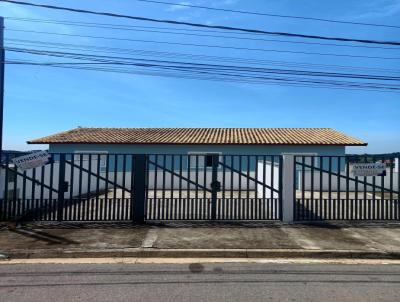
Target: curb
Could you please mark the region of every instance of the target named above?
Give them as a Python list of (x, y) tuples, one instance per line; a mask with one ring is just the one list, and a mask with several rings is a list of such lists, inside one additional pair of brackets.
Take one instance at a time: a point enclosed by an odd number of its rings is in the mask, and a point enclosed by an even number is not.
[(0, 260), (19, 259), (67, 258), (117, 258), (121, 257), (144, 258), (292, 258), (327, 259), (400, 259), (400, 251), (372, 251), (350, 250), (308, 250), (250, 249), (165, 249), (143, 248), (126, 248), (128, 249), (96, 250), (34, 250), (17, 250), (8, 252), (4, 258), (0, 257)]

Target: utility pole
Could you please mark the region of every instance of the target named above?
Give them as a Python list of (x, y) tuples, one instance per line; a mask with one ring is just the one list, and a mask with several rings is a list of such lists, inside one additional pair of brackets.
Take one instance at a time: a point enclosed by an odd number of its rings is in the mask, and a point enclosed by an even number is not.
[(3, 122), (4, 100), (4, 69), (6, 57), (6, 53), (4, 49), (4, 18), (0, 16), (0, 163), (3, 156)]
[(5, 59), (4, 38), (4, 18), (0, 16), (0, 160), (1, 162), (3, 151), (3, 121), (4, 101), (4, 89)]

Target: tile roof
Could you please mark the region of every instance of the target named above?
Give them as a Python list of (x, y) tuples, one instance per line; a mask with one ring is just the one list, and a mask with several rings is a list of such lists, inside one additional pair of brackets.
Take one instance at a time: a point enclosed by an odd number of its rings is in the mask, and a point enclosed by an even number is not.
[(356, 146), (367, 145), (364, 142), (329, 128), (76, 128), (71, 130), (29, 141), (30, 144), (220, 144), (255, 145), (350, 145)]

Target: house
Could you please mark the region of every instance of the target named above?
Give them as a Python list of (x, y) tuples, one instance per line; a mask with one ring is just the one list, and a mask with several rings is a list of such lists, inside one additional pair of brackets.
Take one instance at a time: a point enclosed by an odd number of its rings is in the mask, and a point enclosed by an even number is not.
[[(100, 172), (105, 170), (111, 171), (122, 171), (121, 159), (114, 155), (125, 154), (159, 154), (164, 165), (177, 168), (180, 164), (177, 156), (172, 161), (171, 156), (162, 159), (162, 155), (181, 155), (185, 157), (182, 165), (184, 170), (211, 168), (213, 156), (230, 155), (231, 165), (237, 169), (254, 172), (258, 161), (257, 155), (277, 156), (266, 160), (273, 166), (278, 160), (278, 155), (287, 154), (314, 156), (344, 156), (346, 146), (366, 146), (366, 143), (330, 128), (76, 128), (74, 129), (29, 141), (28, 144), (48, 144), (50, 153), (83, 154), (87, 163), (88, 154), (97, 154)], [(97, 166), (96, 155), (91, 157), (92, 167)], [(336, 159), (332, 160), (333, 171), (337, 169)], [(116, 157), (117, 163), (109, 157)], [(130, 170), (130, 163), (124, 170)], [(106, 161), (106, 154), (110, 155)], [(315, 164), (319, 166), (317, 158)], [(342, 161), (341, 168), (345, 167)], [(251, 154), (251, 158), (245, 157)]]
[[(282, 154), (289, 154), (313, 156), (329, 156), (313, 164), (325, 168), (328, 159), (333, 171), (344, 167), (344, 161), (335, 161), (340, 157), (345, 155), (346, 146), (366, 146), (364, 142), (329, 128), (78, 128), (32, 140), (28, 144), (48, 144), (50, 153), (54, 154), (51, 164), (35, 169), (25, 171), (28, 180), (25, 187), (24, 178), (20, 176), (8, 185), (7, 196), (15, 194), (16, 198), (29, 199), (41, 198), (53, 200), (54, 195), (49, 188), (55, 185), (59, 188), (59, 178), (60, 172), (68, 188), (64, 197), (72, 199), (111, 193), (114, 199), (124, 192), (130, 192), (136, 170), (132, 154), (148, 154), (146, 173), (148, 196), (166, 195), (173, 196), (173, 189), (189, 196), (208, 196), (215, 183), (219, 182), (224, 192), (233, 196), (248, 197), (253, 196), (278, 198), (282, 173)], [(61, 160), (61, 152), (65, 158), (65, 162)]]
[[(313, 156), (334, 156), (331, 162), (331, 170), (344, 169), (345, 161), (337, 162), (338, 156), (344, 156), (346, 146), (364, 146), (368, 144), (357, 139), (329, 128), (78, 128), (33, 140), (27, 143), (32, 144), (48, 144), (50, 153), (60, 153), (75, 154), (75, 163), (79, 162), (84, 165), (86, 169), (99, 169), (100, 174), (111, 173), (121, 174), (131, 171), (130, 156), (124, 164), (120, 154), (151, 154), (153, 163), (149, 167), (149, 187), (158, 186), (162, 183), (166, 187), (174, 186), (172, 178), (169, 179), (153, 171), (158, 169), (181, 170), (176, 173), (185, 174), (189, 179), (202, 180), (203, 184), (211, 183), (212, 173), (208, 172), (213, 167), (213, 157), (219, 157), (218, 166), (218, 179), (229, 178), (231, 174), (223, 169), (224, 164), (237, 171), (245, 171), (250, 178), (258, 177), (260, 181), (278, 184), (279, 162), (279, 155), (286, 154), (291, 154)], [(254, 187), (254, 182), (247, 184), (250, 179), (244, 176), (239, 177), (236, 171), (235, 178), (230, 180), (230, 187), (239, 188), (247, 186)], [(328, 158), (324, 158), (322, 164), (327, 167)], [(319, 165), (317, 157), (314, 165)], [(171, 176), (170, 172), (166, 173)]]
[(314, 155), (345, 155), (345, 146), (366, 146), (367, 144), (357, 139), (329, 128), (76, 128), (71, 130), (28, 141), (29, 144), (49, 144), (49, 152), (62, 153), (97, 152), (115, 154), (204, 154), (211, 155), (216, 153), (235, 155), (243, 154), (262, 155), (268, 154), (279, 155), (285, 153), (307, 154)]

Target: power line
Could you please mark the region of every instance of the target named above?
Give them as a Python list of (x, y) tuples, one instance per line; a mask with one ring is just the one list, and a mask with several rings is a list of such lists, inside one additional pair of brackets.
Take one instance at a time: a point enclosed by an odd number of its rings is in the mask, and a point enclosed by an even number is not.
[[(58, 53), (42, 51), (18, 50), (12, 50), (10, 51), (25, 52), (36, 54), (47, 55), (51, 56), (90, 60), (98, 62), (102, 64), (113, 64), (126, 66), (129, 65), (134, 67), (158, 69), (179, 72), (186, 74), (206, 75), (221, 76), (231, 78), (236, 78), (248, 80), (264, 80), (289, 81), (299, 83), (308, 83), (330, 85), (337, 86), (375, 88), (393, 90), (400, 90), (400, 85), (387, 84), (383, 84), (376, 82), (360, 82), (326, 79), (313, 79), (313, 77), (341, 78), (348, 77), (365, 80), (381, 80), (398, 81), (399, 77), (388, 77), (369, 75), (345, 74), (336, 74), (319, 72), (288, 70), (267, 69), (217, 65), (188, 63), (171, 61), (144, 60), (142, 59), (129, 63), (122, 61), (109, 61), (122, 58), (98, 56), (85, 56), (80, 54)], [(308, 76), (312, 78), (296, 77), (288, 77), (289, 75), (302, 76)], [(59, 64), (70, 64), (67, 61)], [(57, 65), (53, 61), (50, 65)]]
[(172, 61), (136, 58), (107, 56), (90, 55), (79, 53), (59, 52), (45, 51), (32, 49), (10, 48), (6, 48), (8, 51), (29, 53), (34, 54), (42, 54), (46, 55), (82, 59), (88, 59), (103, 62), (101, 63), (120, 64), (127, 64), (129, 65), (131, 61), (142, 62), (150, 62), (160, 64), (179, 64), (183, 66), (188, 66), (200, 68), (228, 69), (238, 71), (244, 71), (278, 73), (287, 73), (299, 75), (335, 77), (345, 77), (354, 78), (373, 79), (386, 80), (399, 81), (400, 77), (396, 76), (388, 76), (347, 73), (327, 72), (323, 72), (304, 70), (276, 69), (244, 66), (230, 65), (212, 64), (196, 63), (180, 61)]
[(324, 56), (343, 57), (356, 58), (371, 59), (394, 60), (399, 60), (400, 57), (385, 57), (375, 56), (353, 55), (348, 54), (326, 53), (314, 52), (296, 51), (286, 50), (268, 49), (260, 48), (238, 47), (218, 45), (205, 44), (185, 43), (179, 42), (159, 41), (138, 39), (122, 38), (89, 35), (71, 34), (50, 32), (46, 32), (29, 30), (7, 29), (9, 31), (23, 32), (39, 34), (43, 34), (63, 36), (78, 37), (110, 40), (125, 41), (147, 43), (165, 44), (172, 45), (188, 46), (199, 47), (211, 48), (228, 49), (238, 50), (255, 51), (266, 52), (289, 53), (296, 54), (315, 55)]
[[(225, 31), (209, 30), (210, 29), (205, 30), (188, 28), (164, 27), (131, 25), (119, 24), (105, 23), (93, 22), (73, 21), (67, 20), (45, 19), (28, 18), (12, 17), (4, 17), (5, 19), (30, 22), (47, 23), (61, 24), (82, 26), (89, 27), (100, 27), (125, 30), (136, 30), (136, 28), (155, 29), (165, 29), (177, 31), (199, 32), (212, 33), (225, 33)], [(232, 34), (241, 35), (263, 36), (263, 34), (256, 33), (240, 32), (232, 32)]]
[[(153, 76), (157, 76), (188, 79), (201, 80), (205, 80), (251, 84), (275, 85), (282, 86), (302, 87), (311, 88), (326, 88), (333, 89), (354, 90), (369, 91), (390, 92), (397, 93), (398, 87), (391, 88), (387, 87), (375, 87), (373, 86), (369, 87), (361, 86), (356, 83), (349, 86), (343, 86), (343, 84), (337, 83), (332, 83), (337, 86), (333, 86), (329, 82), (325, 83), (318, 81), (314, 83), (312, 82), (295, 83), (291, 78), (263, 79), (249, 79), (233, 78), (217, 76), (212, 76), (205, 74), (196, 75), (178, 74), (171, 72), (158, 72), (136, 71), (118, 68), (103, 68), (79, 66), (68, 66), (46, 65), (42, 65), (40, 62), (33, 65), (35, 65), (49, 67), (73, 69), (108, 72), (112, 72)], [(31, 63), (26, 64), (17, 64), (20, 65), (32, 65)]]
[[(374, 89), (368, 89), (346, 88), (340, 88), (332, 87), (321, 85), (305, 84), (287, 83), (282, 84), (273, 82), (249, 81), (230, 79), (226, 79), (215, 77), (214, 78), (210, 77), (199, 77), (183, 75), (176, 75), (169, 73), (142, 72), (132, 72), (131, 70), (123, 69), (100, 68), (92, 67), (74, 67), (68, 66), (46, 65), (42, 66), (49, 67), (62, 68), (73, 69), (94, 71), (111, 72), (134, 74), (153, 76), (158, 76), (174, 78), (179, 78), (199, 80), (206, 80), (226, 82), (233, 82), (249, 84), (269, 84), (281, 86), (307, 87), (323, 88), (336, 89), (356, 90), (381, 91)], [(23, 64), (17, 65), (32, 65), (32, 63)], [(35, 64), (40, 66), (40, 63)]]
[(141, 56), (156, 57), (179, 58), (198, 61), (212, 61), (244, 64), (257, 65), (272, 65), (298, 68), (303, 67), (311, 67), (325, 70), (331, 68), (347, 70), (355, 70), (381, 72), (399, 73), (400, 70), (383, 68), (364, 67), (343, 65), (323, 64), (319, 64), (304, 62), (282, 61), (245, 58), (241, 57), (217, 56), (171, 52), (161, 51), (154, 51), (125, 48), (106, 47), (102, 47), (94, 45), (49, 42), (45, 41), (16, 39), (4, 39), (7, 41), (13, 41), (7, 43), (8, 45), (25, 46), (32, 46), (49, 48), (68, 50), (83, 50), (89, 52), (89, 54), (96, 53), (130, 54)]
[(137, 0), (135, 1), (144, 2), (158, 4), (170, 5), (182, 7), (186, 7), (203, 9), (217, 11), (229, 12), (242, 14), (262, 16), (267, 16), (271, 17), (284, 18), (297, 19), (315, 21), (334, 23), (345, 24), (357, 25), (366, 26), (384, 27), (393, 28), (400, 28), (400, 26), (392, 25), (381, 24), (371, 23), (358, 22), (328, 19), (321, 18), (300, 16), (288, 15), (277, 14), (267, 13), (263, 13), (251, 11), (236, 10), (230, 9), (216, 8), (191, 4), (187, 3), (175, 3), (163, 1), (147, 0)]
[(246, 32), (291, 37), (314, 39), (328, 40), (344, 42), (352, 42), (372, 44), (391, 45), (400, 46), (400, 42), (396, 41), (385, 41), (351, 38), (331, 37), (316, 35), (311, 35), (283, 32), (276, 32), (254, 29), (217, 25), (209, 25), (197, 23), (170, 20), (166, 20), (144, 17), (127, 15), (105, 12), (100, 12), (89, 10), (80, 9), (40, 4), (36, 4), (28, 2), (9, 0), (0, 0), (0, 1), (5, 2), (36, 7), (66, 11), (80, 13), (91, 14), (112, 17), (143, 21), (162, 23), (168, 24), (181, 25), (196, 27), (225, 30)]
[(208, 33), (215, 33), (224, 34), (220, 31), (200, 31), (208, 34), (204, 34), (181, 32), (184, 31), (194, 31), (187, 29), (180, 29), (180, 32), (175, 32), (170, 30), (179, 30), (174, 28), (173, 29), (160, 27), (132, 26), (127, 27), (118, 25), (117, 26), (109, 24), (99, 23), (77, 22), (62, 21), (52, 20), (46, 20), (22, 18), (12, 18), (6, 17), (6, 19), (30, 22), (34, 22), (56, 24), (69, 25), (81, 27), (100, 28), (110, 29), (117, 30), (122, 30), (157, 33), (181, 35), (201, 37), (207, 37), (227, 39), (246, 40), (267, 42), (285, 43), (324, 46), (344, 47), (353, 48), (384, 49), (385, 50), (399, 50), (399, 48), (391, 47), (368, 46), (364, 45), (350, 45), (344, 44), (324, 43), (300, 41), (281, 40), (273, 39), (252, 38), (220, 35), (212, 35)]
[[(333, 81), (329, 82), (320, 80), (316, 81), (305, 80), (301, 78), (288, 78), (276, 77), (272, 78), (258, 77), (250, 77), (246, 74), (234, 72), (234, 74), (230, 73), (217, 74), (208, 72), (208, 71), (189, 70), (189, 78), (205, 80), (220, 80), (232, 82), (247, 82), (253, 84), (255, 83), (260, 84), (265, 84), (265, 81), (269, 82), (271, 81), (285, 81), (285, 85), (285, 86), (314, 85), (318, 82), (319, 88), (324, 87), (334, 89), (336, 89), (335, 86), (340, 86), (340, 89), (361, 89), (365, 90), (388, 89), (392, 89), (396, 90), (400, 88), (398, 85), (393, 87), (386, 85), (381, 85), (377, 86), (373, 83), (369, 84), (367, 83), (353, 82)], [(90, 67), (85, 66), (81, 67), (75, 66), (70, 68), (78, 69), (95, 70), (103, 71), (120, 72), (122, 68), (118, 68)], [(175, 73), (173, 77), (184, 78), (188, 78), (188, 74), (187, 72), (182, 75), (182, 73), (177, 74)], [(165, 72), (168, 71), (168, 78), (170, 73), (174, 71), (162, 69), (163, 74), (153, 74), (160, 76), (165, 76)], [(55, 67), (57, 63), (44, 63), (44, 66)], [(134, 74), (146, 74), (141, 72), (137, 72), (137, 67)], [(286, 85), (287, 80), (292, 85)], [(293, 81), (300, 81), (299, 85)], [(41, 66), (42, 63), (34, 63)], [(133, 73), (129, 69), (127, 73)], [(217, 76), (217, 78), (210, 78), (210, 76), (214, 77)], [(194, 73), (197, 77), (192, 77)], [(63, 64), (71, 64), (69, 63), (60, 63)], [(126, 73), (126, 69), (122, 72)], [(61, 66), (65, 68), (65, 65)], [(142, 65), (148, 67), (148, 65)]]

